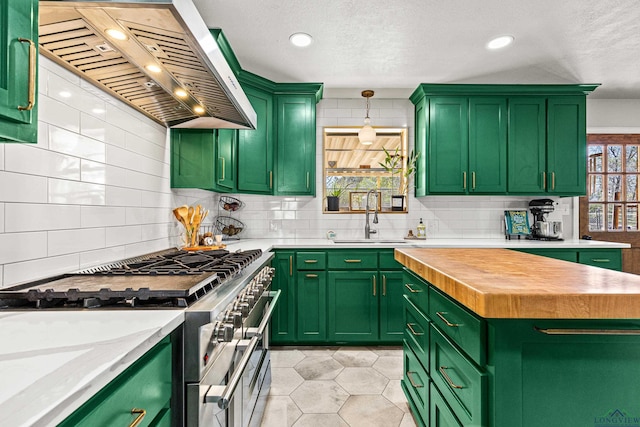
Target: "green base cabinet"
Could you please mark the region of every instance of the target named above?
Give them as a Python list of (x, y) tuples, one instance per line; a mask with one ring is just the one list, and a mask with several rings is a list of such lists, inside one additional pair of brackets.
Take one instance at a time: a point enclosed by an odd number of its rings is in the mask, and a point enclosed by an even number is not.
[(37, 86), (38, 48), (38, 0), (4, 0), (0, 5), (0, 142), (14, 142), (37, 143), (38, 113), (38, 90)]
[(402, 341), (404, 331), (403, 302), (404, 289), (403, 284), (403, 276), (402, 271), (382, 270), (379, 274), (381, 285), (379, 303), (379, 312), (380, 334), (379, 338), (381, 342), (387, 342), (398, 343)]
[(166, 337), (120, 375), (101, 390), (61, 423), (60, 427), (82, 426), (93, 427), (120, 425), (125, 426), (129, 425), (142, 414), (132, 413), (132, 409), (144, 409), (146, 413), (138, 426), (171, 426), (172, 370), (172, 345), (170, 337)]
[(610, 269), (618, 271), (622, 271), (622, 254), (621, 249), (567, 249), (544, 248), (540, 249), (518, 249), (518, 251), (557, 259)]
[(295, 252), (291, 251), (277, 251), (271, 265), (275, 268), (272, 290), (281, 290), (281, 297), (272, 317), (271, 326), (271, 344), (283, 344), (296, 342), (296, 294), (294, 270), (294, 264)]
[(296, 287), (297, 299), (297, 341), (301, 343), (308, 342), (321, 342), (327, 340), (327, 274), (325, 270), (326, 262), (326, 252), (297, 252), (296, 257), (297, 279)]
[(368, 271), (328, 271), (328, 337), (330, 341), (338, 343), (355, 342), (374, 342), (378, 340), (378, 313), (377, 282), (378, 271), (372, 270)]

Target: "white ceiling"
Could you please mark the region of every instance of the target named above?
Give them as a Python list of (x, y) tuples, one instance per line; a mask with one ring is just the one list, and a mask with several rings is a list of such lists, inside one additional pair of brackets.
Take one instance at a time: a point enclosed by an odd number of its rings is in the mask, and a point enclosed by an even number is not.
[[(640, 99), (640, 3), (636, 0), (359, 0), (193, 0), (208, 26), (222, 29), (244, 69), (278, 82), (321, 82), (325, 84), (325, 98), (335, 94), (358, 97), (362, 89), (375, 89), (377, 97), (409, 96), (419, 83), (602, 83), (590, 97)], [(499, 51), (488, 51), (484, 47), (488, 40), (501, 33), (515, 36), (514, 45)], [(288, 43), (290, 34), (301, 31), (311, 34), (315, 40), (308, 48), (297, 48)]]

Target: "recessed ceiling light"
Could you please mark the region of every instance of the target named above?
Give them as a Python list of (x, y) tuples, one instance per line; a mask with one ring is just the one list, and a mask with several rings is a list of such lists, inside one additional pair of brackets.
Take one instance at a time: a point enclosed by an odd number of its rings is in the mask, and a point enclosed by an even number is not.
[(290, 42), (294, 45), (298, 47), (304, 47), (309, 46), (312, 42), (312, 37), (308, 34), (300, 32), (292, 34), (289, 38)]
[(128, 36), (120, 30), (112, 28), (110, 28), (105, 30), (105, 31), (108, 35), (114, 39), (121, 40), (127, 40)]
[(500, 49), (505, 47), (509, 45), (514, 41), (514, 37), (510, 35), (503, 35), (505, 36), (500, 36), (495, 38), (491, 40), (487, 43), (486, 47), (491, 50)]
[(157, 65), (153, 64), (150, 64), (145, 67), (148, 71), (155, 73), (159, 73), (161, 72), (161, 68)]
[(198, 105), (193, 108), (193, 111), (197, 114), (203, 114), (205, 111), (205, 109), (201, 106)]
[(179, 88), (174, 91), (175, 95), (181, 98), (186, 98), (188, 94), (187, 93), (185, 90)]

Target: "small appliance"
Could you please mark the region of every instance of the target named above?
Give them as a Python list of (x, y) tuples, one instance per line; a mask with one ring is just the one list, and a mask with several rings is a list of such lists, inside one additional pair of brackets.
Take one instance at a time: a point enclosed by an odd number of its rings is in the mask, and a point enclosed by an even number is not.
[(554, 212), (554, 201), (550, 199), (537, 199), (529, 202), (529, 209), (533, 216), (533, 226), (531, 232), (531, 239), (540, 240), (562, 240), (562, 221), (548, 221), (547, 217), (549, 213)]

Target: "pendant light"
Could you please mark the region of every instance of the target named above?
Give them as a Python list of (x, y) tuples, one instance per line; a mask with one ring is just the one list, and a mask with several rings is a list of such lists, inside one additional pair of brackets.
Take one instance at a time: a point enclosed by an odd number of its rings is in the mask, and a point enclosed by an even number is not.
[(361, 144), (366, 145), (372, 145), (376, 138), (376, 133), (374, 128), (370, 125), (369, 110), (369, 98), (373, 97), (375, 91), (369, 90), (365, 90), (360, 94), (366, 98), (366, 116), (364, 120), (365, 125), (362, 127), (358, 133), (358, 137)]

